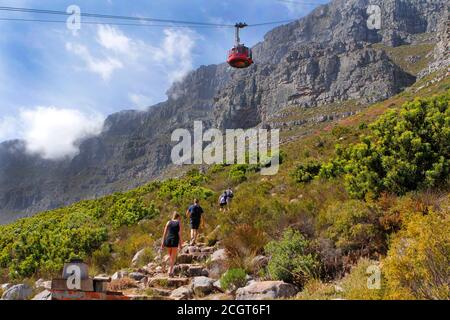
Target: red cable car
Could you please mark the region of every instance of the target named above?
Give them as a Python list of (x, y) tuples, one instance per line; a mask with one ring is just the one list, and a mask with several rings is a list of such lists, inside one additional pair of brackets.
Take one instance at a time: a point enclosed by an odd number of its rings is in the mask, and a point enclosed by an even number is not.
[(229, 51), (228, 56), (227, 63), (232, 67), (241, 69), (246, 68), (253, 64), (252, 54), (252, 50), (240, 43), (239, 31), (248, 25), (244, 23), (238, 23), (235, 25), (236, 29), (236, 43), (234, 47)]

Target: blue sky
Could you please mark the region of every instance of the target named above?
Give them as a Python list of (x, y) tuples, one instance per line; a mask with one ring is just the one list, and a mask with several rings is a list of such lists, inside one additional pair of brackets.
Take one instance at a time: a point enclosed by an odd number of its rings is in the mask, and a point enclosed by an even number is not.
[[(226, 51), (233, 45), (233, 29), (175, 28), (83, 25), (80, 31), (75, 35), (62, 24), (56, 24), (0, 21), (0, 141), (15, 138), (29, 139), (38, 132), (46, 130), (47, 140), (43, 139), (40, 147), (45, 149), (45, 144), (52, 143), (48, 138), (61, 129), (59, 124), (74, 118), (76, 124), (82, 127), (84, 122), (99, 130), (94, 124), (109, 114), (124, 109), (137, 109), (152, 105), (166, 99), (165, 93), (173, 81), (179, 80), (189, 71), (201, 65), (224, 62)], [(83, 12), (232, 24), (238, 21), (254, 23), (298, 18), (308, 13), (315, 6), (295, 4), (273, 0), (132, 0), (69, 0), (15, 0), (11, 1), (0, 1), (0, 6), (8, 6), (60, 10), (65, 10), (70, 5), (78, 5)], [(243, 30), (242, 41), (251, 46), (262, 40), (265, 33), (274, 26), (267, 26)], [(0, 11), (0, 17), (48, 18), (62, 20), (66, 17), (35, 15)], [(305, 2), (321, 4), (327, 0), (297, 0)], [(63, 134), (66, 139), (72, 139)]]

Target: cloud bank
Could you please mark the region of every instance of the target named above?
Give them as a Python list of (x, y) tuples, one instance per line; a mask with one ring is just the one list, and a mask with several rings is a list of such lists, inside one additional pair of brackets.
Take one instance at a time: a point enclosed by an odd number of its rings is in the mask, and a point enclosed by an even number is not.
[(88, 115), (77, 110), (52, 107), (45, 107), (41, 106), (30, 109), (21, 109), (19, 113), (18, 119), (10, 117), (4, 118), (0, 121), (0, 139), (2, 133), (20, 132), (20, 136), (25, 142), (27, 152), (31, 154), (39, 154), (43, 159), (53, 160), (57, 160), (65, 158), (71, 158), (78, 154), (79, 150), (78, 144), (80, 140), (97, 135), (101, 132), (103, 125), (104, 117), (98, 114)]
[[(155, 99), (139, 86), (134, 88), (125, 86), (131, 76), (136, 82), (150, 75), (163, 75), (162, 81), (169, 83), (182, 80), (185, 75), (193, 69), (193, 52), (198, 35), (194, 32), (188, 29), (181, 32), (170, 29), (163, 30), (163, 36), (159, 44), (151, 45), (143, 41), (128, 36), (116, 27), (102, 25), (95, 28), (96, 32), (87, 37), (73, 38), (65, 42), (65, 51), (79, 62), (72, 66), (74, 72), (81, 74), (89, 73), (104, 83), (106, 88), (114, 83), (115, 88), (125, 84), (122, 88), (128, 96), (129, 102), (134, 108), (141, 109), (156, 103)], [(51, 106), (39, 106), (30, 108), (22, 108), (10, 115), (0, 117), (0, 141), (16, 138), (24, 140), (27, 152), (31, 154), (37, 154), (46, 159), (56, 160), (68, 157), (73, 158), (79, 151), (78, 143), (82, 139), (97, 135), (102, 131), (104, 116), (94, 113), (89, 110), (82, 111), (76, 107), (66, 108)], [(71, 105), (76, 105), (68, 96), (66, 101)]]

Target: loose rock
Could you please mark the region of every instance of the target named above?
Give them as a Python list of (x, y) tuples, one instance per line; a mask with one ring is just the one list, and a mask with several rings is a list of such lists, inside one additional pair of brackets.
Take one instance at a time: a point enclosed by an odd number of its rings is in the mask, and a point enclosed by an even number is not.
[(214, 291), (214, 285), (213, 287), (214, 279), (209, 278), (207, 277), (201, 276), (199, 277), (195, 277), (192, 282), (193, 286), (193, 290), (196, 296), (202, 297)]
[(190, 299), (193, 297), (193, 293), (192, 286), (183, 286), (176, 289), (171, 293), (170, 297), (177, 300), (183, 300)]
[(295, 296), (299, 290), (294, 285), (286, 283), (282, 281), (265, 281), (263, 282), (254, 282), (247, 286), (243, 288), (238, 289), (236, 293), (236, 300), (263, 300), (267, 299), (288, 298)]
[(2, 300), (27, 300), (31, 298), (32, 294), (32, 290), (28, 285), (24, 284), (19, 284), (13, 286), (4, 292), (2, 296)]
[(227, 254), (225, 250), (226, 249), (220, 249), (216, 251), (211, 255), (211, 261), (209, 265), (209, 276), (213, 278), (219, 278), (226, 270), (227, 272)]

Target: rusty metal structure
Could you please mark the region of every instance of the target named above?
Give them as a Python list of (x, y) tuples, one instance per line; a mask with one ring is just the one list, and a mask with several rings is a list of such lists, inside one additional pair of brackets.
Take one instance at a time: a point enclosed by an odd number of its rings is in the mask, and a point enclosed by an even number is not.
[(53, 279), (51, 283), (51, 300), (129, 300), (129, 297), (125, 296), (120, 292), (113, 292), (108, 290), (108, 284), (112, 279), (108, 277), (100, 277), (90, 278), (89, 276), (87, 264), (80, 260), (73, 260), (70, 262), (65, 264), (63, 270), (61, 279)]

